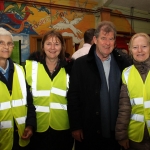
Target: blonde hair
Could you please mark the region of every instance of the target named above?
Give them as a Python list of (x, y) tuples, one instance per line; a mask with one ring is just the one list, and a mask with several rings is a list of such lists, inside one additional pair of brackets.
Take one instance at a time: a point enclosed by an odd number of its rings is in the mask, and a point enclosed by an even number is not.
[(144, 33), (138, 33), (134, 34), (131, 38), (128, 46), (130, 55), (133, 54), (131, 52), (133, 44), (133, 40), (138, 37), (142, 37), (141, 36), (146, 38), (149, 45), (150, 45), (150, 38), (148, 34)]

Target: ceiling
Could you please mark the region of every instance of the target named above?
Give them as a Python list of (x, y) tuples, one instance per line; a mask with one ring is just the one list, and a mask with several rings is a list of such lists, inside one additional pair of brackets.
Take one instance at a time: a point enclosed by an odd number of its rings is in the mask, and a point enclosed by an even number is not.
[(131, 8), (132, 6), (135, 10), (136, 9), (144, 11), (148, 11), (146, 12), (150, 13), (150, 0), (105, 0), (105, 2), (104, 6), (110, 7), (108, 6), (111, 5), (115, 5), (125, 7)]

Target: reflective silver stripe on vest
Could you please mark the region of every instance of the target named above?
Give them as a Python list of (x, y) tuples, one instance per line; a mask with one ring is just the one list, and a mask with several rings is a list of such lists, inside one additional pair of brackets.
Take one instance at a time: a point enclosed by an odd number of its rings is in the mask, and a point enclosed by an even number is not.
[(56, 103), (50, 103), (50, 107), (49, 109), (49, 107), (45, 106), (41, 106), (37, 105), (35, 106), (36, 108), (36, 112), (45, 112), (49, 113), (50, 112), (50, 108), (51, 108), (52, 109), (58, 109), (67, 110), (67, 105), (66, 104)]
[(136, 98), (130, 99), (130, 102), (132, 106), (134, 105), (138, 105), (143, 104), (143, 97), (138, 97), (140, 98)]
[(0, 129), (8, 128), (12, 128), (13, 126), (12, 127), (12, 122), (10, 121), (1, 121), (0, 124)]
[(18, 99), (20, 100), (12, 100), (12, 106), (14, 107), (23, 106), (21, 105), (26, 105), (26, 102), (22, 99)]
[(150, 108), (150, 101), (145, 101), (144, 104), (144, 108)]
[(144, 116), (142, 115), (136, 114), (132, 114), (131, 117), (132, 120), (139, 121), (140, 122), (144, 122)]
[(52, 87), (51, 92), (51, 93), (56, 94), (62, 96), (66, 97), (64, 96), (66, 96), (66, 92), (67, 91), (56, 88)]
[[(36, 61), (33, 61), (32, 64), (32, 92), (33, 96), (37, 97), (40, 96), (38, 97), (43, 96), (50, 96), (50, 93), (56, 94), (62, 96), (64, 96), (65, 97), (67, 93), (67, 91), (65, 90), (59, 89), (54, 87), (53, 86), (51, 90), (38, 90), (36, 89), (37, 85), (37, 78), (38, 64)], [(69, 87), (69, 80), (68, 82), (69, 78), (69, 75), (67, 75), (67, 87)]]
[(45, 91), (47, 90), (41, 90), (37, 91), (33, 89), (32, 88), (32, 92), (33, 96), (37, 97), (40, 96), (50, 96), (50, 90)]
[(130, 70), (132, 66), (130, 66), (125, 70), (124, 75), (126, 83), (127, 85), (128, 83), (128, 78)]
[(67, 89), (69, 89), (69, 75), (67, 73)]
[(67, 105), (66, 104), (56, 103), (50, 103), (50, 108), (55, 109), (60, 109), (67, 110)]
[(23, 106), (21, 105), (26, 105), (27, 104), (26, 99), (27, 95), (26, 88), (25, 78), (21, 68), (16, 64), (13, 65), (15, 65), (18, 76), (19, 83), (20, 85), (23, 98), (22, 99), (12, 100), (12, 106), (14, 107)]
[(4, 102), (0, 103), (0, 110), (3, 110), (11, 108), (10, 101), (6, 102)]
[(147, 120), (147, 127), (150, 128), (150, 120)]
[(16, 118), (17, 123), (20, 124), (25, 124), (26, 118), (26, 116), (22, 117)]
[(37, 78), (38, 64), (36, 61), (33, 61), (32, 64), (32, 92), (33, 96), (37, 97), (40, 96), (50, 96), (50, 90), (38, 90), (38, 92), (36, 88), (37, 82)]
[(50, 112), (50, 111), (49, 107), (45, 106), (40, 106), (36, 105), (35, 108), (36, 106), (36, 112)]
[[(26, 90), (26, 86), (25, 79), (23, 73), (21, 69), (18, 65), (14, 64), (15, 65), (18, 76), (19, 83), (21, 88), (23, 99), (13, 100), (12, 101), (12, 106), (14, 107), (23, 106), (21, 105), (26, 105), (26, 94), (27, 96)], [(0, 110), (3, 110), (11, 108), (10, 101), (8, 102), (4, 102), (0, 103)]]

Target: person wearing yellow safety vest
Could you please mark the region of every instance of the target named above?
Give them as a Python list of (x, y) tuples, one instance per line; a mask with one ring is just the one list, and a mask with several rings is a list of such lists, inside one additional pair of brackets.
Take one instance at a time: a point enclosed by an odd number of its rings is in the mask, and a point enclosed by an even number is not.
[(67, 110), (67, 103), (66, 94), (68, 89), (69, 83), (69, 74), (71, 67), (72, 62), (67, 62), (65, 59), (65, 45), (64, 40), (61, 33), (52, 30), (44, 34), (41, 44), (42, 48), (41, 52), (36, 52), (32, 53), (26, 63), (25, 67), (26, 71), (26, 78), (29, 85), (30, 85), (34, 101), (34, 104), (36, 108), (37, 124), (37, 130), (31, 139), (31, 149), (42, 150), (72, 150), (73, 143), (73, 139), (71, 135), (68, 117)]
[(131, 55), (133, 59), (133, 65), (125, 69), (122, 74), (122, 80), (123, 82), (120, 95), (119, 110), (116, 126), (116, 138), (121, 146), (125, 149), (132, 150), (150, 150), (150, 89), (149, 91), (150, 85), (150, 37), (145, 33), (138, 33), (134, 35), (133, 35), (130, 41), (129, 46), (129, 50)]
[(11, 60), (10, 57), (14, 47), (13, 38), (13, 37), (10, 32), (3, 28), (0, 28), (0, 150), (29, 150), (29, 144), (31, 135), (32, 136), (33, 132), (36, 128), (36, 117), (35, 108), (33, 104), (33, 100), (28, 85), (26, 84), (24, 71), (22, 67)]

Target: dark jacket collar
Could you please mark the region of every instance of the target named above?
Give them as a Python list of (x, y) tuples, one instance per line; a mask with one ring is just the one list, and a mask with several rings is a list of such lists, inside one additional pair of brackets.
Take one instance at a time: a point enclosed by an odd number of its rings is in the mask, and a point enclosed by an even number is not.
[[(30, 55), (28, 60), (36, 61), (41, 63), (44, 64), (45, 64), (45, 58), (42, 56), (41, 55), (39, 51), (35, 52), (34, 52), (31, 54)], [(61, 67), (65, 67), (67, 64), (68, 63), (64, 60), (60, 60), (60, 65)]]
[(8, 59), (9, 63), (9, 69), (8, 82), (6, 79), (2, 74), (0, 71), (0, 79), (7, 87), (11, 94), (13, 80), (14, 66), (13, 62), (10, 58)]
[(9, 60), (9, 66), (10, 68), (9, 69), (13, 71), (14, 71), (14, 66), (13, 62), (9, 57), (8, 62)]
[(96, 44), (93, 44), (90, 49), (88, 54), (87, 55), (87, 61), (91, 61), (95, 60), (95, 57), (94, 52), (96, 49)]
[[(131, 65), (132, 65), (132, 60), (130, 56), (129, 55), (122, 52), (115, 48), (112, 52), (112, 56), (113, 55), (115, 60), (117, 63), (119, 67), (121, 72), (123, 71), (123, 69)], [(96, 49), (96, 44), (93, 44), (90, 49), (88, 54), (87, 55), (87, 61), (90, 62), (95, 62), (95, 57), (94, 53)]]
[[(34, 52), (31, 54), (30, 55), (28, 59), (28, 60), (35, 61), (42, 63), (44, 65), (46, 65), (45, 60), (45, 58), (40, 55), (40, 52), (36, 51), (38, 52)], [(64, 67), (67, 73), (70, 74), (72, 66), (74, 61), (72, 60), (68, 60), (67, 62), (64, 58), (64, 60), (60, 60), (59, 67), (62, 68)]]

